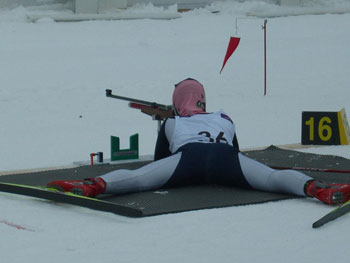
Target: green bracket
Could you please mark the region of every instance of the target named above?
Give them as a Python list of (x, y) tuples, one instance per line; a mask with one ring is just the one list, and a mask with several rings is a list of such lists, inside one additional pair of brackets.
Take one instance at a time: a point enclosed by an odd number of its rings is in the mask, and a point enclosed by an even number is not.
[(111, 136), (111, 161), (121, 160), (134, 159), (138, 159), (139, 157), (139, 139), (138, 134), (133, 134), (135, 135), (130, 136), (130, 148), (128, 149), (120, 149), (120, 141), (119, 137), (113, 136)]

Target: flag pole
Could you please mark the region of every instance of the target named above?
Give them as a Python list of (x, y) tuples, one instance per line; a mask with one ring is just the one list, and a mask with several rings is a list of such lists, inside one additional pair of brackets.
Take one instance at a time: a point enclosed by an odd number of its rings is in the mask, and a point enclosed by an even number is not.
[(266, 31), (267, 19), (265, 19), (264, 22), (264, 24), (262, 28), (263, 28), (264, 32), (264, 96), (266, 95), (267, 89), (267, 79), (266, 75), (267, 69), (266, 70), (267, 65), (266, 52)]

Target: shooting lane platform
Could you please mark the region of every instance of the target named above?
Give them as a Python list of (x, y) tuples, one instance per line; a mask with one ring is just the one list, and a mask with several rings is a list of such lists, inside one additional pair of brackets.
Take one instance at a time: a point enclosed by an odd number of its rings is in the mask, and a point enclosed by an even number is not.
[[(255, 204), (293, 198), (297, 196), (241, 189), (216, 185), (200, 185), (177, 188), (165, 189), (117, 196), (105, 195), (99, 197), (99, 198), (139, 212), (141, 217), (203, 209), (227, 207), (240, 205)], [(246, 156), (271, 166), (306, 167), (313, 167), (338, 170), (350, 170), (350, 160), (341, 157), (325, 155), (321, 155), (299, 152), (291, 150), (286, 150), (273, 146), (271, 146), (265, 149), (245, 152)], [(7, 175), (0, 176), (0, 181), (10, 183), (24, 184), (36, 186), (44, 186), (47, 182), (60, 179), (82, 179), (90, 177), (94, 177), (116, 169), (136, 169), (150, 162), (151, 161), (139, 161), (135, 162), (130, 162), (114, 164), (88, 165), (77, 167), (64, 169)], [(327, 182), (350, 183), (350, 173), (338, 173), (309, 171), (305, 171), (305, 173), (317, 179)]]

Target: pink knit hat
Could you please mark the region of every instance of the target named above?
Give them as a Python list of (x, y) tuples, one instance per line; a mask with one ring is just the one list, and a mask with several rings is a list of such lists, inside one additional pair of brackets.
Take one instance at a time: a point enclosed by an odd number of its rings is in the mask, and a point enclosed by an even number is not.
[(202, 84), (194, 79), (189, 78), (182, 81), (175, 85), (175, 89), (173, 95), (173, 105), (175, 110), (179, 116), (184, 117), (192, 116), (192, 115), (205, 112), (205, 92)]

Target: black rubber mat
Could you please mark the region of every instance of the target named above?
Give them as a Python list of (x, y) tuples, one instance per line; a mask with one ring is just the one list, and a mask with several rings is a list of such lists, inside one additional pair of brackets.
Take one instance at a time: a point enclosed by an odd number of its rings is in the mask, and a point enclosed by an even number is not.
[(214, 185), (204, 185), (200, 186), (190, 186), (178, 188), (166, 189), (141, 193), (130, 194), (117, 197), (106, 197), (105, 200), (115, 203), (119, 205), (137, 209), (142, 211), (142, 216), (148, 216), (204, 209), (225, 207), (243, 205), (254, 204), (293, 198), (295, 196), (248, 190), (237, 188)]
[[(141, 211), (142, 216), (148, 216), (210, 208), (214, 208), (261, 203), (270, 201), (274, 201), (291, 198), (296, 198), (296, 196), (248, 190), (236, 188), (214, 185), (200, 185), (198, 186), (192, 186), (152, 191), (115, 196), (104, 195), (98, 198), (115, 203), (121, 206), (132, 208)], [(350, 169), (350, 160), (341, 157), (333, 156), (304, 153), (288, 150), (284, 150), (270, 145), (267, 149), (256, 151), (247, 152), (244, 154), (251, 158), (271, 166), (287, 166), (310, 167), (333, 169)], [(93, 166), (85, 166), (74, 168), (41, 172), (0, 176), (0, 181), (12, 183), (43, 186), (50, 181), (60, 179), (80, 179), (94, 177), (116, 169), (135, 169), (146, 164), (148, 162), (136, 162), (113, 165), (109, 164)], [(350, 183), (350, 174), (329, 173), (321, 172), (304, 172), (317, 179), (328, 182)]]
[[(291, 150), (286, 150), (273, 146), (271, 146), (263, 150), (246, 152), (245, 155), (251, 158), (270, 166), (304, 167), (317, 168), (327, 169), (342, 170), (350, 170), (350, 160), (342, 157), (331, 155), (322, 155), (309, 153), (305, 153)], [(333, 182), (340, 183), (350, 183), (350, 174), (342, 173), (321, 172), (317, 172), (301, 171), (304, 173), (316, 179), (329, 183)]]

